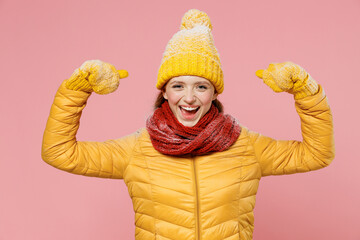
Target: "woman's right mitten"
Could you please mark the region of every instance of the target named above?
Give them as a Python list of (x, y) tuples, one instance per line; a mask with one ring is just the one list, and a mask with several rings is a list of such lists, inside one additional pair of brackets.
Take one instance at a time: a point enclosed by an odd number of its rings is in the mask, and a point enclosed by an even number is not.
[(89, 92), (95, 92), (99, 94), (108, 94), (115, 91), (119, 85), (119, 79), (128, 77), (128, 72), (125, 70), (118, 70), (112, 65), (99, 60), (88, 60), (83, 63), (80, 68), (76, 69), (70, 78), (66, 82), (65, 86), (69, 89), (73, 90)]

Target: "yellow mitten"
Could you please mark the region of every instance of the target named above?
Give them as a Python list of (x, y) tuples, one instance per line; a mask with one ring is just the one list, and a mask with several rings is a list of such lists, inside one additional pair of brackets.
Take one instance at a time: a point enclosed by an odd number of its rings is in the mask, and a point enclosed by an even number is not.
[(260, 70), (256, 71), (256, 75), (260, 78), (272, 89), (276, 92), (281, 92), (285, 91), (293, 94), (295, 99), (299, 99), (303, 98), (307, 96), (313, 95), (318, 92), (318, 84), (312, 78), (303, 68), (298, 65), (291, 62), (285, 62), (283, 63), (273, 63), (269, 65), (268, 69), (264, 70)]
[(119, 84), (119, 79), (128, 77), (128, 72), (125, 70), (118, 70), (112, 65), (108, 63), (103, 62), (99, 60), (89, 60), (84, 62), (80, 68), (76, 69), (70, 78), (66, 82), (66, 88), (73, 90), (78, 90), (87, 92), (91, 92), (93, 91), (99, 94), (107, 94), (113, 92), (118, 88)]

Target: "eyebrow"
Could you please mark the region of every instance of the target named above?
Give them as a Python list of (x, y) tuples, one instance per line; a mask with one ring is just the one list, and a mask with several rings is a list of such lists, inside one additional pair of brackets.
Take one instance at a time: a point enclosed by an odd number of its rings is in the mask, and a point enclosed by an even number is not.
[(171, 85), (175, 84), (184, 83), (183, 81), (175, 81), (170, 83)]
[[(200, 81), (202, 80), (195, 82), (195, 84), (203, 84), (210, 85), (210, 83), (206, 81)], [(171, 83), (170, 84), (170, 85), (177, 84), (185, 84), (185, 81), (175, 81)]]

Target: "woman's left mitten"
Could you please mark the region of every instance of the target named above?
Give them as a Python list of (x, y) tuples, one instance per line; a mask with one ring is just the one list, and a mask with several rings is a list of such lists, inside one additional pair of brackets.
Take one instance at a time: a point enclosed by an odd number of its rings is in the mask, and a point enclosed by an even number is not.
[(298, 65), (291, 62), (285, 62), (283, 63), (274, 63), (270, 64), (266, 70), (260, 70), (256, 71), (256, 75), (263, 80), (266, 85), (267, 85), (276, 92), (288, 92), (294, 95), (294, 99), (300, 99), (309, 96), (313, 95), (318, 92), (318, 84), (312, 78), (303, 68)]

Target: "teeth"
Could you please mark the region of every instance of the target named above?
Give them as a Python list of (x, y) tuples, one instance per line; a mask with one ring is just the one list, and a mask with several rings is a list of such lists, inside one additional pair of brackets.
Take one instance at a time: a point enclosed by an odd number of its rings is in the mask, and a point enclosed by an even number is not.
[(194, 107), (181, 107), (184, 109), (188, 111), (192, 111), (197, 109), (197, 106), (196, 108)]

